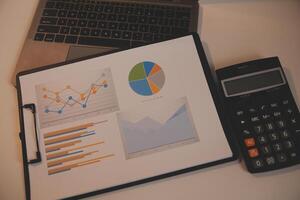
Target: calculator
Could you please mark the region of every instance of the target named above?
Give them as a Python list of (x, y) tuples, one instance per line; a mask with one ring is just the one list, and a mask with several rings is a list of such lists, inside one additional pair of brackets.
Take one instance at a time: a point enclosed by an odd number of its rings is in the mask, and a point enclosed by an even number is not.
[(279, 169), (300, 163), (300, 134), (299, 111), (294, 99), (278, 57), (271, 57), (247, 62), (220, 69), (216, 71), (221, 93), (221, 98), (223, 98), (226, 106), (226, 115), (229, 120), (233, 130), (233, 134), (240, 148), (241, 154), (244, 159), (248, 172), (255, 173)]

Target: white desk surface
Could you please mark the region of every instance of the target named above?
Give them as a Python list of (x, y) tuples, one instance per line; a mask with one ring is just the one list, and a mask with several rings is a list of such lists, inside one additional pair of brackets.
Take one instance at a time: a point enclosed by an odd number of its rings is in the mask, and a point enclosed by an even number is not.
[[(278, 55), (288, 77), (292, 91), (300, 108), (300, 58), (300, 1), (294, 0), (200, 0), (199, 32), (205, 45), (205, 50), (211, 65), (217, 68), (253, 59)], [(233, 199), (292, 200), (300, 200), (300, 166), (293, 167), (273, 172), (264, 173), (259, 175), (253, 175), (247, 172), (240, 162), (236, 161), (230, 163), (209, 168), (121, 190), (89, 198), (88, 199), (114, 200), (141, 199), (145, 200), (162, 199), (166, 200), (197, 199)], [(0, 0), (0, 7), (0, 104), (0, 200), (20, 200), (25, 199), (21, 147), (18, 135), (19, 129), (16, 90), (10, 83), (10, 79), (14, 70), (15, 65), (32, 18), (38, 0)]]

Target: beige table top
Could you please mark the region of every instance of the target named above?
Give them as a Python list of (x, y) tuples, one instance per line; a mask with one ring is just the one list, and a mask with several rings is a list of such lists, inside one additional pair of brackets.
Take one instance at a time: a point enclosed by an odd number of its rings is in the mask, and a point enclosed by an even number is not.
[[(200, 0), (199, 32), (204, 43), (206, 53), (209, 59), (210, 64), (216, 68), (244, 61), (271, 56), (279, 56), (288, 78), (293, 93), (300, 108), (300, 65), (300, 0)], [(290, 168), (258, 175), (253, 175), (247, 172), (240, 162), (236, 161), (230, 163), (182, 175), (145, 184), (114, 192), (89, 198), (90, 199), (112, 200), (139, 199), (147, 200), (158, 199), (181, 199), (228, 199), (232, 200), (236, 199), (291, 200), (300, 200), (300, 165)], [(21, 147), (18, 136), (19, 129), (16, 90), (10, 83), (10, 79), (33, 15), (38, 0), (0, 0), (0, 7), (0, 103), (0, 200), (18, 200), (25, 199)]]

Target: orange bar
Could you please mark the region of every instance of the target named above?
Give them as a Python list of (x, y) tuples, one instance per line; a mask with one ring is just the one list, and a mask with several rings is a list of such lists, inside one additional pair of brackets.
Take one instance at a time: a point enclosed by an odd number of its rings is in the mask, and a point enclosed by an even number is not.
[(72, 146), (76, 144), (76, 143), (80, 143), (82, 141), (80, 140), (76, 140), (78, 141), (74, 141), (66, 143), (53, 146), (49, 147), (46, 148), (46, 152), (48, 153), (48, 152), (56, 150), (60, 150), (62, 148)]
[(69, 165), (65, 165), (67, 166), (60, 167), (53, 169), (48, 170), (48, 174), (50, 175), (61, 172), (65, 171), (70, 170), (73, 168), (82, 166), (92, 164), (98, 162), (102, 161), (101, 160), (101, 159), (106, 158), (113, 156), (114, 156), (114, 154), (111, 154), (103, 156), (93, 159), (91, 159), (89, 160), (80, 162)]
[(87, 131), (83, 131), (83, 132), (76, 133), (71, 135), (68, 135), (52, 139), (45, 140), (45, 145), (49, 145), (54, 143), (61, 142), (72, 139), (79, 137), (82, 135), (87, 133)]
[(77, 126), (64, 129), (51, 132), (45, 134), (44, 137), (44, 138), (48, 138), (48, 137), (60, 135), (65, 133), (68, 132), (77, 131), (75, 130), (86, 128), (93, 126), (93, 123), (89, 123), (85, 124)]
[(80, 165), (77, 163), (69, 165), (62, 167), (57, 168), (49, 170), (48, 173), (50, 175), (61, 172), (65, 171), (70, 170), (73, 168), (85, 165), (92, 164), (98, 162), (100, 162), (100, 160), (96, 160), (96, 161), (85, 163)]
[(74, 156), (72, 156), (65, 158), (49, 162), (48, 162), (47, 166), (50, 167), (61, 164), (65, 162), (71, 161), (83, 158), (88, 155), (90, 155), (99, 151), (93, 151), (88, 153), (87, 153)]
[(55, 157), (60, 156), (66, 155), (70, 152), (72, 151), (81, 149), (96, 145), (104, 143), (105, 142), (100, 141), (102, 142), (99, 142), (83, 146), (70, 149), (60, 152), (56, 153), (50, 154), (47, 155), (47, 160)]

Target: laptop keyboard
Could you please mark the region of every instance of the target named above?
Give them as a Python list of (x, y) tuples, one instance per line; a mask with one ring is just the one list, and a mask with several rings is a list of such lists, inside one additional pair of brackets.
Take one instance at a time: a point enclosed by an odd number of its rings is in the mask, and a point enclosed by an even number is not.
[(63, 43), (86, 45), (93, 45), (123, 48), (127, 48), (151, 43), (157, 41), (163, 40), (184, 34), (189, 32), (189, 28), (191, 20), (191, 8), (184, 7), (166, 6), (137, 3), (125, 3), (91, 0), (48, 0), (44, 9), (35, 35), (34, 40), (39, 41)]

